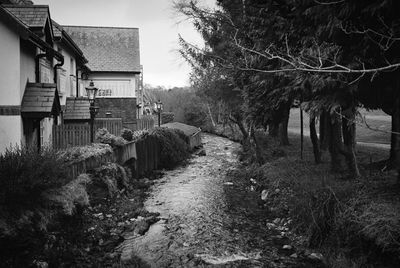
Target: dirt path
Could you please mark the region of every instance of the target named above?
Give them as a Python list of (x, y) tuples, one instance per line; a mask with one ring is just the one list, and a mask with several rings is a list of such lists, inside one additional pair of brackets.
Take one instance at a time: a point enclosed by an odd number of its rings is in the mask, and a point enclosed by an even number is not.
[(202, 267), (207, 266), (230, 267), (288, 267), (293, 261), (288, 257), (281, 256), (279, 251), (284, 241), (278, 243), (273, 239), (277, 233), (267, 229), (266, 224), (269, 220), (263, 209), (259, 206), (260, 196), (249, 181), (239, 178), (232, 178), (231, 171), (239, 166), (236, 152), (240, 145), (218, 136), (204, 135), (203, 140), (207, 156), (195, 156), (188, 165), (171, 171), (167, 171), (164, 176), (153, 185), (150, 196), (145, 203), (145, 208), (150, 211), (160, 213), (161, 220), (157, 223), (152, 225), (147, 233), (142, 236), (133, 235), (125, 241), (121, 248), (121, 261), (128, 261), (135, 255), (153, 267)]

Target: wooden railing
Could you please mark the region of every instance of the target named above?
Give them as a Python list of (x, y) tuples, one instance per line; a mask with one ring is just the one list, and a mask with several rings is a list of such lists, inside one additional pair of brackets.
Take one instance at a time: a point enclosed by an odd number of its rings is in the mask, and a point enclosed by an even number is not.
[(139, 119), (137, 119), (136, 128), (133, 130), (150, 130), (154, 129), (155, 125), (155, 121), (153, 117), (151, 116), (144, 116), (143, 118)]
[(70, 147), (78, 146), (82, 146), (90, 144), (90, 126), (87, 124), (70, 124), (66, 125), (61, 125), (53, 126), (52, 135), (52, 140), (53, 148), (58, 149), (62, 149)]
[(122, 126), (122, 119), (120, 118), (100, 118), (95, 120), (95, 130), (99, 129), (100, 128), (105, 128), (112, 134), (116, 136), (120, 136), (123, 127)]
[[(82, 146), (90, 144), (90, 126), (87, 122), (86, 124), (68, 124), (53, 126), (52, 135), (52, 140), (53, 148), (58, 149), (64, 149), (70, 147), (78, 146)], [(120, 136), (122, 128), (122, 119), (108, 118), (103, 119), (95, 119), (94, 131), (100, 128), (106, 128), (112, 135)]]

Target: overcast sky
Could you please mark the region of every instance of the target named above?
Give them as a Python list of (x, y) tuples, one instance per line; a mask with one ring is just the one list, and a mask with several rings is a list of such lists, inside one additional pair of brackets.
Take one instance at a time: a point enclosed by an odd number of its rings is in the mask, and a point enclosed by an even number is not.
[[(172, 8), (172, 0), (33, 0), (35, 4), (40, 4), (49, 5), (52, 19), (62, 25), (110, 26), (119, 27), (135, 27), (139, 28), (141, 55), (141, 63), (144, 69), (144, 82), (155, 86), (159, 85), (168, 87), (188, 85), (188, 75), (191, 69), (177, 53), (178, 45), (178, 33), (191, 42), (198, 44), (202, 44), (200, 37), (188, 21), (184, 21), (184, 18), (175, 13)], [(212, 6), (215, 0), (199, 0), (206, 5)]]

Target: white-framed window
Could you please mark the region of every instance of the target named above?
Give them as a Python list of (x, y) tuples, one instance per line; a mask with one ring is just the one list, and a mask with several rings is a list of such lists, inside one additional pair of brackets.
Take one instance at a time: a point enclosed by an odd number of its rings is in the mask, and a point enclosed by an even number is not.
[[(131, 80), (131, 79), (113, 79), (108, 80), (104, 79), (93, 79), (93, 81), (95, 85), (99, 90), (97, 94), (98, 97), (135, 97), (135, 86), (136, 82), (135, 79)], [(90, 82), (87, 82), (87, 86), (88, 84)]]
[(40, 64), (40, 79), (41, 83), (51, 83), (51, 65), (49, 61), (45, 58), (41, 58), (39, 62)]

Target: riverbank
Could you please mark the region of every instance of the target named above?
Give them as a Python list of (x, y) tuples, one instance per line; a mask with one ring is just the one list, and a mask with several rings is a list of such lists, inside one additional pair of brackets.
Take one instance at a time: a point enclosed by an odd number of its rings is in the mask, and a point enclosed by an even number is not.
[(254, 152), (245, 148), (241, 154), (242, 166), (237, 171), (240, 176), (256, 181), (265, 209), (279, 218), (290, 218), (291, 222), (289, 227), (297, 234), (304, 237), (303, 245), (293, 246), (293, 250), (297, 253), (304, 254), (304, 248), (322, 253), (321, 258), (326, 265), (332, 267), (394, 267), (398, 262), (400, 231), (399, 227), (400, 217), (398, 213), (400, 205), (399, 194), (395, 172), (380, 170), (375, 166), (370, 164), (371, 158), (375, 162), (386, 159), (388, 155), (388, 150), (366, 146), (357, 146), (357, 157), (360, 163), (361, 178), (357, 180), (346, 180), (345, 172), (330, 173), (329, 156), (325, 151), (322, 164), (318, 165), (314, 164), (311, 144), (306, 137), (305, 142), (305, 149), (302, 160), (300, 156), (300, 137), (296, 135), (290, 135), (291, 146), (280, 147), (277, 142), (262, 133), (259, 137), (265, 163), (262, 167), (255, 164)]

